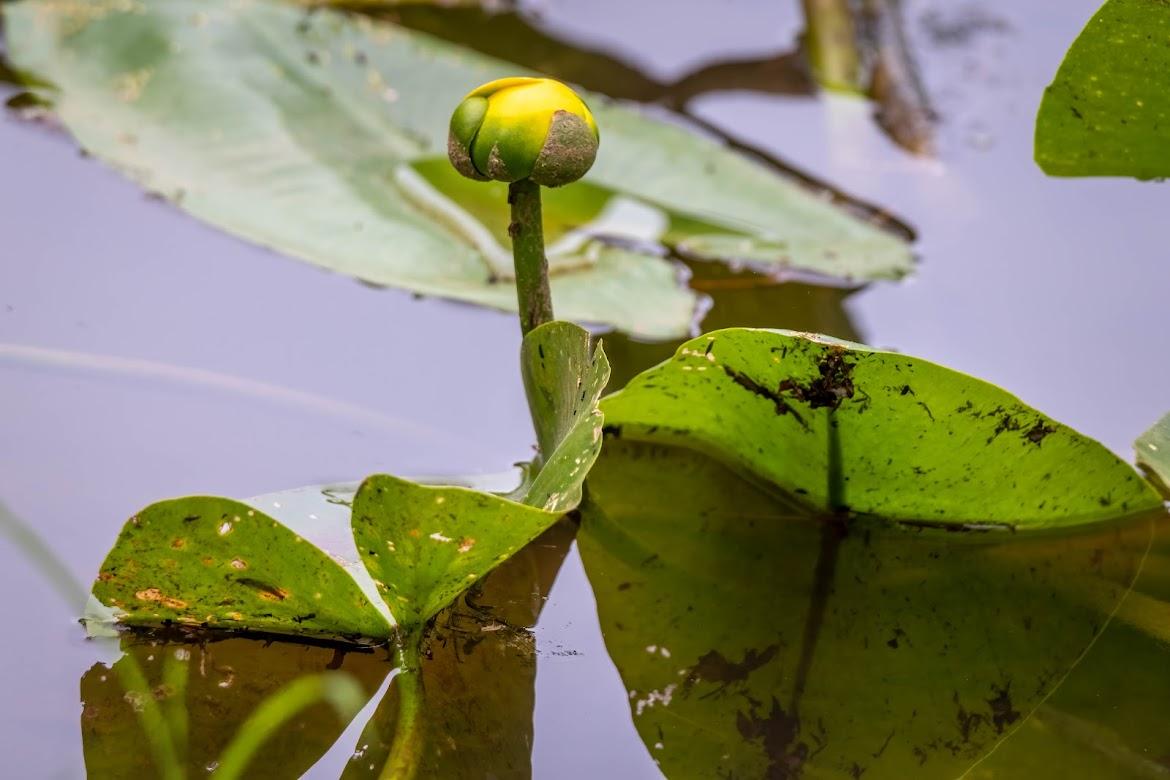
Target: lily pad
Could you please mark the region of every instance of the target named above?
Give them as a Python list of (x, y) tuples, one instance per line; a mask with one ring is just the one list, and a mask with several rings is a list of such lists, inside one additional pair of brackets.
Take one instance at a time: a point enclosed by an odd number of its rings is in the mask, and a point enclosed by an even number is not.
[[(1021, 726), (1089, 648), (1136, 576), (1152, 535), (1149, 514), (1039, 533), (956, 533), (825, 511), (801, 496), (748, 479), (698, 451), (621, 437), (608, 442), (591, 475), (578, 544), (594, 592), (607, 648), (629, 693), (631, 715), (649, 753), (668, 777), (957, 777)], [(914, 504), (917, 488), (892, 482), (886, 490)], [(749, 441), (759, 445), (776, 434), (761, 424)], [(664, 396), (676, 387), (659, 374)], [(816, 458), (811, 450), (790, 456)]]
[[(427, 634), (417, 673), (421, 677), (425, 704), (420, 714), (425, 734), (417, 778), (495, 777), (502, 778), (530, 778), (537, 657), (532, 631), (575, 533), (576, 525), (565, 519), (543, 533), (536, 541), (498, 567), (438, 615)], [(400, 681), (396, 677), (363, 732), (343, 776), (344, 780), (378, 778), (395, 739), (400, 711)]]
[(1138, 464), (1165, 496), (1170, 497), (1170, 414), (1166, 414), (1134, 443)]
[(158, 502), (142, 510), (127, 522), (94, 583), (93, 591), (98, 600), (121, 611), (119, 621), (130, 626), (157, 626), (172, 623), (194, 627), (352, 639), (389, 637), (391, 626), (337, 561), (271, 517), (243, 503), (226, 498), (199, 496)]
[[(103, 565), (92, 592), (101, 603), (118, 610), (117, 620), (125, 625), (157, 627), (174, 623), (194, 627), (335, 638), (356, 641), (392, 637), (391, 619), (407, 630), (417, 629), (461, 593), (579, 504), (582, 484), (601, 447), (603, 418), (597, 404), (609, 376), (609, 364), (599, 343), (595, 348), (587, 331), (570, 323), (550, 322), (535, 329), (523, 339), (521, 361), (541, 455), (527, 470), (525, 483), (509, 498), (469, 487), (425, 485), (388, 475), (371, 475), (352, 495), (347, 488), (305, 488), (257, 497), (247, 504), (219, 497), (189, 497), (154, 503), (129, 520)], [(284, 523), (267, 513), (277, 512)]]
[(1108, 0), (1090, 21), (1069, 50), (1052, 84), (1046, 90), (1036, 119), (1035, 160), (1047, 174), (1061, 176), (1127, 176), (1143, 179), (1170, 176), (1170, 46), (1166, 45), (1170, 29), (1170, 6), (1160, 0)]
[(1002, 389), (928, 361), (807, 334), (768, 330), (726, 329), (683, 343), (673, 359), (645, 372), (602, 404), (610, 434), (626, 438), (695, 448), (822, 511), (847, 510), (909, 525), (1003, 530), (1066, 526), (1157, 508), (1162, 502), (1141, 476), (1098, 443), (1036, 411)]
[[(284, 3), (262, 1), (157, 0), (148, 4), (89, 6), (25, 0), (3, 7), (10, 56), (17, 67), (55, 85), (37, 89), (84, 148), (195, 216), (232, 233), (362, 280), (513, 310), (516, 305), (503, 245), (459, 193), (420, 174), (417, 165), (433, 165), (444, 155), (449, 112), (463, 94), (485, 80), (525, 72), (517, 67), (385, 22), (324, 10), (309, 15)], [(629, 244), (647, 239), (647, 219), (611, 219), (633, 203), (643, 217), (653, 217), (651, 238), (708, 259), (745, 259), (773, 269), (796, 268), (859, 279), (895, 278), (909, 271), (913, 262), (906, 242), (866, 224), (748, 158), (684, 129), (589, 94), (603, 137), (602, 152), (587, 181), (594, 184), (581, 208), (599, 217), (578, 223), (579, 244), (550, 258), (557, 311), (568, 319), (604, 323), (649, 339), (685, 335), (696, 313), (697, 297), (680, 285), (673, 265), (655, 248), (643, 251)], [(597, 234), (625, 242), (622, 248), (598, 242)], [(493, 207), (497, 223), (507, 208), (501, 198)]]

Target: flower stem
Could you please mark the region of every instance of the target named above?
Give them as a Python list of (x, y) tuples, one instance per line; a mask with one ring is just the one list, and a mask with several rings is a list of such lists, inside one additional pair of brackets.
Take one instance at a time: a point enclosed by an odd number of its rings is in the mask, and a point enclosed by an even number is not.
[(398, 716), (395, 724), (391, 752), (379, 775), (379, 780), (411, 780), (418, 771), (425, 743), (424, 725), (421, 716), (423, 686), (417, 648), (417, 638), (413, 633), (399, 638), (396, 652), (399, 670), (392, 683), (398, 690)]
[(861, 60), (857, 39), (857, 32), (853, 12), (849, 0), (803, 0), (806, 24), (805, 43), (809, 62), (815, 78), (825, 88), (843, 92), (860, 93), (864, 91), (861, 81)]
[(554, 320), (548, 277), (548, 266), (544, 248), (540, 185), (527, 178), (509, 184), (509, 202), (511, 206), (511, 222), (509, 226), (509, 233), (512, 239), (516, 283), (522, 332), (524, 336), (539, 325)]

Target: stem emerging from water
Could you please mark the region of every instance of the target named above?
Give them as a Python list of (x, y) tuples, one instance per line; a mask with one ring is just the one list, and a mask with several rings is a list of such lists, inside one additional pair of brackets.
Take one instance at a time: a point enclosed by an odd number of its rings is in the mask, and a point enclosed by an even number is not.
[(415, 634), (399, 637), (396, 653), (400, 670), (392, 683), (398, 688), (398, 714), (390, 754), (379, 775), (379, 780), (410, 780), (416, 775), (425, 745), (424, 725), (421, 719), (423, 688)]
[(540, 185), (526, 178), (509, 184), (509, 202), (511, 206), (511, 223), (508, 231), (512, 239), (516, 283), (522, 332), (524, 336), (539, 325), (554, 320), (548, 277), (548, 266), (544, 248)]
[(861, 73), (862, 66), (853, 11), (848, 0), (802, 0), (806, 23), (805, 46), (809, 63), (818, 82), (825, 88), (862, 94)]

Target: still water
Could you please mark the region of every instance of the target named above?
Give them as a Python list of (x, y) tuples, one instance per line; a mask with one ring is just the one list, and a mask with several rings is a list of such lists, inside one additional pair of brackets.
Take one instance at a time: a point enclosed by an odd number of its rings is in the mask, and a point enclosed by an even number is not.
[[(78, 580), (89, 581), (128, 515), (153, 500), (195, 492), (246, 497), (289, 487), (349, 480), (378, 470), (404, 474), (497, 472), (526, 455), (532, 439), (515, 361), (519, 335), (512, 316), (360, 285), (240, 242), (196, 223), (79, 153), (64, 134), (5, 115), (0, 127), (0, 497), (46, 539)], [(1170, 406), (1170, 367), (1155, 348), (1170, 271), (1165, 263), (1164, 218), (1170, 195), (1164, 186), (1119, 180), (1048, 180), (1030, 161), (1034, 110), (1066, 47), (1095, 9), (1095, 0), (958, 4), (915, 0), (905, 3), (910, 34), (941, 117), (938, 160), (910, 159), (875, 128), (865, 104), (845, 98), (812, 99), (727, 90), (701, 95), (690, 106), (697, 117), (904, 219), (916, 229), (921, 265), (915, 278), (847, 294), (794, 286), (769, 293), (765, 304), (718, 296), (709, 322), (815, 329), (928, 358), (987, 379), (1129, 458), (1131, 441)], [(507, 733), (530, 739), (535, 777), (658, 777), (656, 738), (638, 734), (630, 711), (638, 707), (622, 677), (606, 559), (589, 535), (573, 545), (563, 536), (547, 541), (543, 561), (565, 555), (556, 577), (535, 565), (549, 600), (514, 625), (536, 624), (533, 648), (492, 640), (475, 662), (521, 667), (532, 724)], [(84, 777), (83, 734), (91, 739), (105, 668), (121, 655), (114, 641), (85, 641), (76, 613), (15, 548), (1, 544), (0, 584), (12, 609), (0, 654), (0, 751), (9, 777)], [(667, 25), (655, 3), (548, 1), (527, 5), (544, 34), (627, 63), (649, 79), (667, 83), (711, 62), (774, 55), (789, 48), (801, 25), (794, 3), (722, 0), (716, 25), (708, 2), (672, 3)], [(1169, 694), (1135, 670), (1170, 666), (1170, 647), (1134, 638), (1131, 623), (1111, 625), (1060, 690), (1074, 701), (1035, 729), (1091, 735), (1081, 740), (1107, 753), (1118, 749), (1093, 726), (1093, 702), (1111, 706), (1094, 684), (1107, 669), (1130, 669), (1110, 690), (1150, 699), (1138, 718), (1105, 726), (1128, 737), (1122, 776), (1170, 775), (1170, 728)], [(304, 727), (331, 750), (321, 759), (303, 745), (310, 778), (340, 776), (381, 696), (376, 693), (344, 733)], [(191, 661), (232, 668), (233, 680), (258, 679), (255, 657), (231, 641), (194, 649)], [(262, 666), (273, 678), (338, 662), (330, 649), (280, 648)], [(1005, 747), (977, 770), (994, 777), (1049, 776), (1055, 769)], [(616, 337), (610, 340), (618, 380), (670, 353)], [(1154, 601), (1167, 598), (1166, 544), (1156, 542), (1140, 588)], [(382, 659), (356, 655), (342, 660), (372, 692), (389, 688)], [(763, 701), (737, 735), (749, 743), (769, 714)], [(165, 651), (136, 647), (142, 659)]]

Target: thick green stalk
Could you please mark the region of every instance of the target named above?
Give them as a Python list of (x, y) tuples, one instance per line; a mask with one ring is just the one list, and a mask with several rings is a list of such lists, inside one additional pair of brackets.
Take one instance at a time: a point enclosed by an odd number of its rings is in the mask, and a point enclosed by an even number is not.
[(548, 266), (544, 248), (540, 185), (527, 178), (509, 184), (509, 202), (511, 206), (511, 221), (509, 232), (512, 239), (516, 283), (522, 332), (525, 335), (540, 325), (553, 320), (554, 316), (548, 278)]
[(398, 713), (390, 754), (379, 775), (379, 780), (410, 780), (416, 775), (425, 745), (424, 725), (421, 716), (423, 688), (417, 648), (417, 636), (400, 637), (397, 652), (399, 671), (392, 684), (398, 689)]
[(806, 23), (805, 44), (808, 60), (814, 76), (820, 85), (828, 89), (857, 93), (865, 92), (862, 83), (862, 67), (854, 16), (849, 0), (802, 0)]

